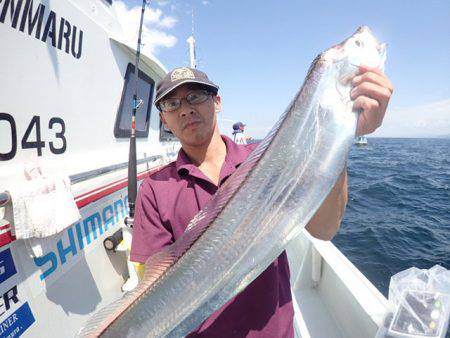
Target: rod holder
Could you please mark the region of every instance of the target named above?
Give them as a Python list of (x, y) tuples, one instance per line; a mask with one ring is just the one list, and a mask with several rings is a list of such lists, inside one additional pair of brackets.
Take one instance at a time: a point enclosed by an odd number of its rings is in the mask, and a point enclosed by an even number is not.
[(123, 239), (123, 236), (122, 229), (120, 229), (117, 231), (112, 235), (106, 238), (103, 242), (103, 244), (106, 250), (111, 251), (115, 251), (116, 248)]

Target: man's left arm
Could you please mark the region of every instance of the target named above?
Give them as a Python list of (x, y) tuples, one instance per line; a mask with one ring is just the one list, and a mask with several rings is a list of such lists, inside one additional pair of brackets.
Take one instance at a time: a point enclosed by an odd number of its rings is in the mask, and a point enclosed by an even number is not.
[(347, 171), (345, 167), (337, 182), (319, 209), (314, 216), (306, 226), (306, 228), (312, 236), (322, 240), (331, 240), (337, 232), (339, 230), (340, 224), (343, 218), (347, 202), (348, 195), (347, 190)]
[[(351, 97), (354, 101), (353, 110), (361, 110), (358, 120), (356, 135), (365, 135), (373, 132), (381, 125), (390, 99), (393, 92), (393, 85), (385, 74), (378, 69), (360, 66), (360, 74), (353, 79), (354, 88), (351, 92)], [(348, 198), (347, 171), (345, 167), (336, 184), (319, 209), (309, 223), (307, 224), (306, 229), (315, 237), (324, 240), (331, 240), (338, 231), (343, 218)]]

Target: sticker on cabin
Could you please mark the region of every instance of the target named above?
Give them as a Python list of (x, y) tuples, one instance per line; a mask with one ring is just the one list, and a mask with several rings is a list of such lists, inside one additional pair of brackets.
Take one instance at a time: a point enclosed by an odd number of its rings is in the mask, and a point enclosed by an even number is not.
[(0, 323), (0, 337), (7, 337), (11, 338), (16, 337), (20, 337), (35, 321), (35, 319), (27, 301), (22, 306)]
[(128, 213), (127, 207), (128, 203), (128, 196), (114, 200), (108, 196), (108, 204), (100, 205), (104, 207), (102, 209), (99, 204), (94, 204), (81, 211), (83, 218), (71, 227), (64, 230), (60, 235), (59, 239), (52, 245), (48, 245), (49, 251), (39, 257), (33, 257), (34, 266), (38, 268), (43, 272), (38, 276), (41, 281), (46, 281), (46, 286), (48, 287), (61, 276), (66, 272), (82, 257), (81, 253), (86, 254), (95, 248), (98, 243), (103, 241), (108, 231), (112, 232), (115, 227), (119, 226)]
[[(8, 225), (0, 226), (0, 247), (6, 246), (8, 244), (14, 241), (15, 240), (15, 236), (13, 236), (11, 232), (11, 228), (10, 224), (6, 224)], [(3, 154), (0, 154), (0, 158), (1, 156)]]
[(10, 248), (0, 252), (0, 284), (2, 283), (17, 273), (17, 272), (11, 252)]

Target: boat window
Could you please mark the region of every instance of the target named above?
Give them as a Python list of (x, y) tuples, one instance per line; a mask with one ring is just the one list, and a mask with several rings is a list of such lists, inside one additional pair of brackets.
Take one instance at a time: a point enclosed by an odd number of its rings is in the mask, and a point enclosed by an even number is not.
[[(114, 129), (114, 134), (116, 138), (121, 138), (130, 137), (131, 131), (132, 100), (135, 90), (134, 72), (135, 66), (129, 63), (126, 73), (124, 83), (124, 87)], [(153, 95), (153, 91), (155, 83), (151, 78), (141, 71), (139, 71), (139, 76), (137, 86), (138, 88), (137, 93), (137, 97), (143, 101), (136, 114), (136, 137), (147, 137), (149, 132), (149, 126)]]

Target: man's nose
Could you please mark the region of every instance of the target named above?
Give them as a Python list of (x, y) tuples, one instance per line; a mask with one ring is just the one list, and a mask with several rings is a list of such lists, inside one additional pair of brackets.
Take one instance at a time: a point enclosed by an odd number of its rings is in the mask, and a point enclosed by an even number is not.
[(192, 115), (194, 112), (192, 105), (184, 98), (181, 100), (180, 115), (181, 116), (183, 116)]

